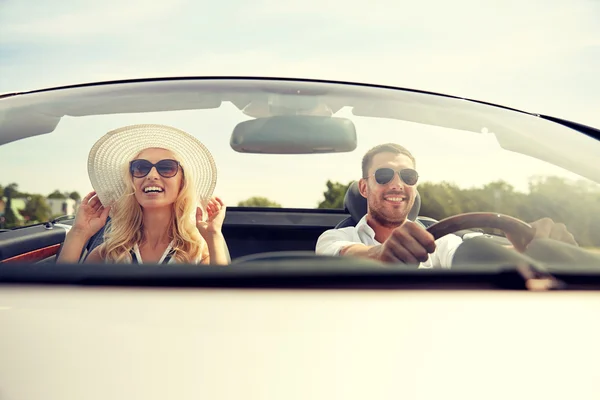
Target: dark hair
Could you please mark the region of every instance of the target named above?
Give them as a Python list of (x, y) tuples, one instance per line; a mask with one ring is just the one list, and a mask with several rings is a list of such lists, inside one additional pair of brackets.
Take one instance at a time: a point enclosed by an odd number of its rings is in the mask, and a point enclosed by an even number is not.
[(362, 163), (362, 174), (363, 178), (367, 177), (369, 168), (372, 161), (373, 157), (377, 154), (385, 152), (390, 152), (396, 154), (402, 154), (410, 158), (414, 166), (416, 167), (416, 162), (414, 157), (409, 150), (402, 146), (394, 143), (387, 143), (378, 145), (372, 148), (363, 156)]

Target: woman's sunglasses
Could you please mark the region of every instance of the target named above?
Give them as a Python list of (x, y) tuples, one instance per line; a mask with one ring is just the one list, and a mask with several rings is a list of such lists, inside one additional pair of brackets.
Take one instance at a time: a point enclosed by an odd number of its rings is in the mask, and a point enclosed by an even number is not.
[[(381, 168), (377, 169), (373, 175), (377, 183), (383, 185), (389, 183), (393, 179), (396, 172), (390, 168)], [(412, 169), (402, 169), (397, 172), (403, 182), (409, 186), (413, 186), (417, 183), (419, 176), (416, 170)]]
[(138, 159), (130, 162), (130, 172), (134, 178), (143, 178), (149, 174), (153, 167), (155, 167), (157, 171), (162, 177), (166, 178), (170, 178), (175, 176), (178, 172), (180, 164), (178, 161), (169, 159), (160, 160), (158, 163), (154, 164), (147, 160), (142, 159)]

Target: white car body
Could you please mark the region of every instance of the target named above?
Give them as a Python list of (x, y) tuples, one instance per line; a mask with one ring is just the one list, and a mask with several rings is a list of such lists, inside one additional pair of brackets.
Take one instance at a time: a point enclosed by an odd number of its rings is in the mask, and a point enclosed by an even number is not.
[(4, 400), (147, 399), (489, 399), (600, 399), (599, 339), (600, 295), (596, 292), (442, 291), (369, 291), (198, 289), (149, 289), (72, 287), (6, 286), (0, 288), (0, 398)]

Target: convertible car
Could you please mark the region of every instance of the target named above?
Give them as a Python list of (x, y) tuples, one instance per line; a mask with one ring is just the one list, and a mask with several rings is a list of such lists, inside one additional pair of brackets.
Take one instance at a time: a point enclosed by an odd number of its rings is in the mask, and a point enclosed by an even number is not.
[[(414, 399), (599, 398), (600, 322), (600, 130), (569, 120), (445, 94), (371, 84), (300, 79), (244, 77), (179, 77), (89, 83), (0, 95), (0, 381), (0, 399), (143, 399), (232, 398), (256, 399), (407, 398)], [(168, 124), (198, 137), (212, 153), (218, 168), (216, 192), (228, 206), (223, 230), (231, 263), (227, 266), (55, 264), (82, 197), (92, 190), (87, 173), (87, 156), (94, 142), (107, 132), (121, 126), (145, 123)], [(541, 259), (500, 260), (483, 251), (455, 257), (450, 269), (427, 269), (366, 259), (315, 254), (315, 245), (322, 232), (356, 225), (367, 212), (366, 200), (357, 191), (363, 155), (375, 145), (399, 143), (414, 154), (419, 177), (416, 201), (408, 216), (435, 236), (457, 235), (473, 249), (485, 242), (500, 247), (510, 245), (507, 235), (531, 242), (534, 231), (530, 223), (545, 217), (566, 225), (578, 245), (553, 241)], [(103, 229), (87, 243), (80, 260), (103, 240)]]

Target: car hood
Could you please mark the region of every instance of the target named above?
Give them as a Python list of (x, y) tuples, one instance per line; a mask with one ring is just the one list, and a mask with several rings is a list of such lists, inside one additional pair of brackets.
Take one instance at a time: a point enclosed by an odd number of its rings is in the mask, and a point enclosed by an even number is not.
[(600, 398), (597, 339), (600, 335), (600, 295), (596, 292), (535, 293), (512, 291), (430, 291), (179, 289), (145, 289), (44, 286), (0, 286), (0, 397), (4, 400), (63, 399), (189, 399), (208, 398), (231, 399), (356, 399), (377, 398), (438, 399), (575, 398)]

